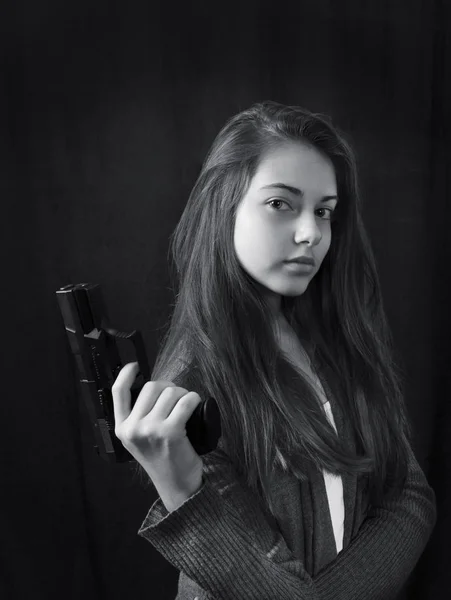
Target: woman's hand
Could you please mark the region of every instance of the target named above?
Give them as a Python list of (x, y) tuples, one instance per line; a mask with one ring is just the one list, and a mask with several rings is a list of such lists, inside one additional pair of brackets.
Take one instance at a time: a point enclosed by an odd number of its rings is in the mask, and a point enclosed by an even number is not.
[(125, 365), (119, 373), (111, 389), (114, 407), (115, 433), (124, 446), (143, 467), (151, 479), (162, 501), (169, 512), (176, 509), (202, 486), (202, 473), (203, 461), (195, 451), (186, 434), (186, 423), (201, 400), (197, 393), (191, 392), (168, 381), (150, 381), (144, 385), (132, 409), (130, 389), (139, 371), (138, 362), (132, 362)]

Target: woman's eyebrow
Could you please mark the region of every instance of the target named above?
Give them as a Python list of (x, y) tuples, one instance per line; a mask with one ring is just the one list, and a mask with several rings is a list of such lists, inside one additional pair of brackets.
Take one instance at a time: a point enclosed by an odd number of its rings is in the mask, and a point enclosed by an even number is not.
[[(290, 185), (278, 182), (279, 183), (273, 183), (263, 186), (259, 189), (275, 188), (279, 188), (284, 189), (299, 197), (303, 197), (304, 192), (300, 189)], [(338, 200), (338, 196), (334, 195), (329, 195), (323, 197), (321, 201), (324, 202), (330, 200)]]

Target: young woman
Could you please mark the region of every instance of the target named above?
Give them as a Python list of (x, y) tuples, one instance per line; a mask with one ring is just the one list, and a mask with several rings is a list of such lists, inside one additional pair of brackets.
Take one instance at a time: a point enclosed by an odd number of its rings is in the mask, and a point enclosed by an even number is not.
[[(206, 158), (171, 242), (178, 280), (175, 310), (151, 376), (131, 410), (130, 389), (138, 372), (137, 362), (124, 365), (113, 387), (116, 434), (152, 482), (159, 495), (138, 532), (181, 572), (177, 598), (237, 600), (388, 600), (395, 597), (419, 559), (436, 521), (435, 497), (411, 450), (411, 435), (381, 295), (375, 261), (361, 215), (355, 160), (351, 148), (328, 118), (298, 108), (265, 101), (231, 118), (219, 133)], [(186, 437), (185, 424), (202, 397), (214, 396), (221, 412), (222, 436), (217, 449), (201, 458)]]

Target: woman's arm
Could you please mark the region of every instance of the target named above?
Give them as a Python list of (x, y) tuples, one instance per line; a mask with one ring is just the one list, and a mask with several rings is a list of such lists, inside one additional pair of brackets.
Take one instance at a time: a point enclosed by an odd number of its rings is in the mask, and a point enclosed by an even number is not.
[(300, 561), (294, 558), (277, 528), (271, 527), (256, 499), (248, 489), (240, 485), (231, 465), (219, 460), (205, 465), (204, 483), (198, 492), (189, 498), (175, 511), (168, 512), (159, 497), (153, 504), (138, 533), (150, 542), (168, 561), (218, 600), (305, 600), (318, 600), (311, 579)]
[(358, 534), (342, 552), (313, 579), (308, 575), (302, 563), (293, 556), (277, 527), (272, 527), (253, 494), (240, 484), (223, 451), (217, 451), (205, 456), (204, 485), (174, 512), (168, 513), (159, 498), (154, 503), (138, 533), (150, 542), (168, 561), (219, 600), (364, 600), (388, 600), (395, 597), (416, 564), (428, 540), (436, 519), (435, 496), (409, 447), (409, 470), (404, 490), (396, 501), (386, 502), (380, 507), (371, 509)]
[(396, 500), (383, 502), (380, 507), (371, 507), (357, 535), (341, 553), (314, 578), (315, 587), (321, 600), (337, 600), (338, 598), (376, 600), (387, 600), (395, 597), (416, 565), (426, 545), (436, 521), (436, 506), (435, 495), (417, 461), (410, 445), (408, 445), (409, 457), (407, 478), (403, 491)]

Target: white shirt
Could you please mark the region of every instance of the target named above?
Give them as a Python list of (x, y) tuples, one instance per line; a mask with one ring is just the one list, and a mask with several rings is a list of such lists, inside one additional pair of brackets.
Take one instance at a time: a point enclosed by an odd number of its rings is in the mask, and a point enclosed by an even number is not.
[[(344, 520), (344, 511), (343, 488), (341, 476), (332, 474), (323, 469), (323, 472), (331, 517), (338, 554), (343, 548)], [(335, 422), (329, 400), (323, 404), (323, 405), (330, 422), (336, 430)]]

